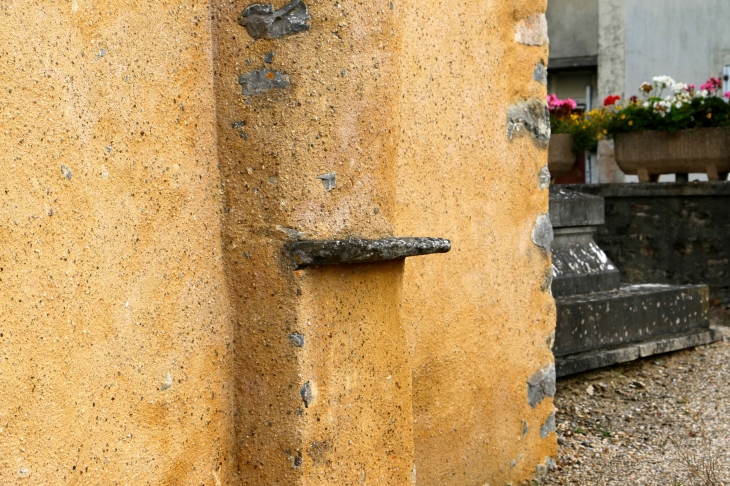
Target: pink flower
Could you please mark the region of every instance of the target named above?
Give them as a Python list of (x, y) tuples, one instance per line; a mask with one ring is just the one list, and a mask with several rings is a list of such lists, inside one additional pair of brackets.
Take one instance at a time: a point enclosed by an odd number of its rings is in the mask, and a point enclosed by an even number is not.
[(721, 88), (722, 86), (722, 81), (717, 77), (710, 77), (700, 88), (701, 90), (705, 90), (713, 92)]
[(727, 91), (729, 92), (724, 93), (723, 97), (728, 98), (730, 98), (730, 91)]
[(696, 89), (696, 85), (694, 84), (687, 84), (685, 88), (685, 91), (690, 92), (694, 92)]
[(577, 106), (576, 102), (570, 98), (565, 100), (561, 100), (554, 94), (549, 94), (547, 97), (547, 102), (549, 110), (552, 111), (561, 109), (574, 110)]

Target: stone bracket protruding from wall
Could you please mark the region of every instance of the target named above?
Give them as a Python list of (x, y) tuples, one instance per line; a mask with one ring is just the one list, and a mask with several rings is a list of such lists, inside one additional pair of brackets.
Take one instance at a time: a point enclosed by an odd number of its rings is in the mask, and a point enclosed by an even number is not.
[(451, 248), (451, 242), (445, 239), (418, 237), (405, 237), (403, 238), (389, 238), (373, 240), (358, 239), (336, 240), (305, 240), (292, 242), (285, 245), (284, 250), (287, 257), (293, 261), (298, 268), (316, 265), (326, 265), (352, 263), (363, 263), (394, 260), (408, 257), (449, 252)]

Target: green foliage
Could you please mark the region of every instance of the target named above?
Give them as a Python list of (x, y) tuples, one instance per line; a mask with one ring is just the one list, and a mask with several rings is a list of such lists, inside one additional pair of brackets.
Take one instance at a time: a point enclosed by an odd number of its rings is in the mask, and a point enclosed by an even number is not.
[(590, 112), (594, 115), (581, 113), (573, 113), (567, 116), (560, 116), (551, 112), (550, 120), (551, 122), (551, 133), (556, 134), (568, 134), (573, 135), (574, 144), (572, 148), (573, 152), (580, 153), (586, 151), (595, 151), (599, 140), (603, 137), (602, 133), (603, 127), (594, 118), (597, 112)]
[(663, 110), (658, 101), (651, 99), (644, 103), (638, 102), (631, 103), (617, 110), (606, 118), (605, 128), (611, 138), (619, 133), (652, 130), (674, 132), (681, 129), (710, 128), (717, 127), (730, 127), (730, 105), (721, 98), (712, 96), (706, 98), (698, 97), (692, 98), (689, 102), (681, 104), (680, 106), (674, 105), (668, 110)]

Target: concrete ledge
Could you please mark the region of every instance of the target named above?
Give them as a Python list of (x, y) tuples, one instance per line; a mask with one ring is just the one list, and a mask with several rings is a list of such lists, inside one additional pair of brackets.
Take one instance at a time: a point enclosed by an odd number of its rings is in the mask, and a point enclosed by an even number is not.
[(394, 260), (408, 257), (449, 252), (451, 248), (451, 242), (445, 239), (433, 238), (407, 237), (403, 238), (389, 238), (374, 240), (355, 239), (339, 240), (305, 240), (292, 242), (285, 245), (284, 251), (296, 265), (299, 268), (316, 265), (326, 265), (352, 263), (363, 263)]
[(586, 371), (660, 354), (708, 344), (719, 341), (730, 335), (726, 329), (703, 329), (690, 332), (609, 349), (580, 353), (556, 358), (556, 375), (561, 377)]
[(709, 182), (702, 182), (650, 183), (621, 183), (599, 184), (574, 184), (561, 186), (562, 188), (604, 197), (647, 197), (670, 196), (730, 196), (730, 182), (726, 181)]

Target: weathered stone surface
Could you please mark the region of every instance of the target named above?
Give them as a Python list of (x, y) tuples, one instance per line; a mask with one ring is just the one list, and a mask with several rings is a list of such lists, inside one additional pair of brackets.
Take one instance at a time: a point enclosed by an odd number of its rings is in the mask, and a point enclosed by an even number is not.
[(619, 271), (593, 239), (597, 224), (603, 223), (603, 202), (602, 198), (564, 189), (553, 185), (550, 189), (550, 219), (554, 229), (554, 240), (552, 248), (552, 261), (553, 269), (552, 292), (555, 297), (618, 289), (620, 283)]
[[(231, 352), (238, 338), (223, 262), (221, 182), (218, 167), (210, 2), (151, 1), (53, 2), (2, 2), (0, 81), (3, 118), (0, 145), (0, 384), (0, 485), (217, 484), (238, 484), (233, 449), (237, 443), (232, 405), (235, 373)], [(233, 117), (219, 126), (226, 136), (240, 137), (230, 127)], [(233, 94), (237, 92), (236, 75), (229, 78)], [(293, 348), (281, 337), (282, 347)]]
[(255, 39), (266, 37), (274, 39), (307, 31), (311, 28), (307, 21), (311, 18), (306, 5), (302, 0), (294, 0), (275, 11), (273, 4), (253, 4), (246, 8), (238, 19), (238, 23), (246, 29), (249, 35)]
[(554, 364), (550, 363), (537, 372), (528, 379), (527, 384), (528, 403), (533, 409), (547, 397), (554, 397), (556, 390), (556, 373)]
[(532, 98), (528, 100), (522, 100), (509, 107), (507, 121), (507, 132), (509, 139), (524, 136), (529, 134), (540, 146), (547, 147), (550, 137), (550, 130), (549, 113), (545, 101), (536, 98)]
[(299, 347), (303, 347), (305, 343), (305, 336), (299, 333), (291, 333), (289, 337), (291, 342), (295, 344), (295, 345)]
[(328, 192), (336, 188), (337, 184), (336, 177), (336, 173), (332, 172), (331, 173), (321, 174), (316, 177), (321, 180), (323, 185), (324, 189)]
[(409, 238), (388, 238), (377, 240), (349, 239), (345, 240), (305, 240), (288, 243), (285, 247), (285, 252), (299, 268), (314, 265), (325, 265), (349, 263), (361, 263), (394, 260), (415, 256), (450, 252), (451, 244), (449, 240), (434, 238)]
[(558, 357), (556, 359), (557, 376), (561, 377), (589, 370), (613, 365), (672, 351), (709, 344), (724, 339), (728, 334), (720, 329), (698, 329), (665, 338), (651, 339), (634, 344)]
[(640, 285), (622, 286), (619, 290), (556, 298), (557, 322), (554, 354), (560, 356), (638, 342), (646, 339), (686, 332), (697, 329), (707, 329), (709, 325), (708, 314), (708, 290), (706, 286), (676, 286), (644, 284)]
[(625, 184), (579, 185), (567, 187), (605, 198), (606, 214), (605, 226), (598, 228), (595, 240), (622, 272), (622, 280), (627, 283), (708, 284), (712, 298), (730, 304), (730, 226), (730, 182), (704, 182), (698, 183)]
[(542, 214), (537, 217), (531, 237), (534, 244), (549, 253), (550, 253), (552, 243), (554, 238), (554, 234), (550, 219), (547, 215)]
[(552, 261), (553, 269), (552, 292), (555, 297), (606, 291), (617, 289), (620, 284), (620, 276), (619, 271), (602, 250), (592, 239), (596, 228), (590, 225), (580, 227), (565, 227), (556, 229), (552, 250)]
[(602, 197), (595, 196), (581, 192), (567, 189), (562, 186), (551, 186), (549, 198), (550, 210), (550, 219), (553, 227), (556, 228), (580, 226), (595, 226), (604, 224), (604, 201)]

